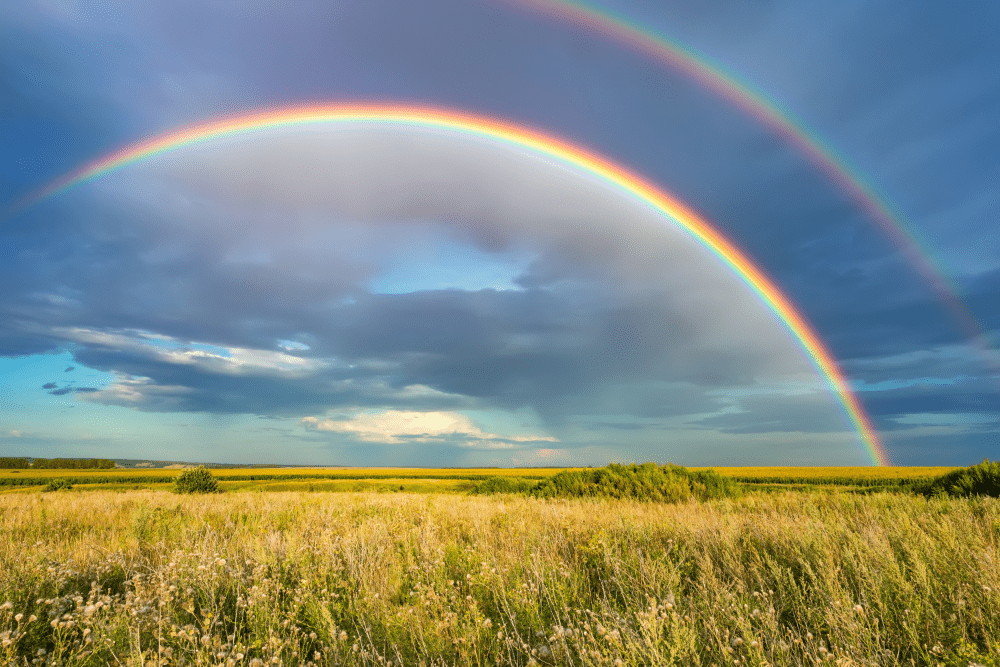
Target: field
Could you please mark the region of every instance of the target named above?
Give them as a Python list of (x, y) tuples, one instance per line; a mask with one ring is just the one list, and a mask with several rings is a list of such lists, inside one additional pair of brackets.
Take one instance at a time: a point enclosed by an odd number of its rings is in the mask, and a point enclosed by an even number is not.
[[(505, 476), (541, 479), (555, 475), (564, 468), (484, 468), (476, 469), (454, 468), (434, 469), (412, 468), (225, 468), (212, 471), (225, 490), (347, 491), (466, 492), (477, 482), (495, 476)], [(796, 487), (805, 485), (855, 488), (876, 487), (894, 487), (907, 482), (937, 476), (955, 468), (944, 467), (722, 467), (714, 470), (747, 484), (769, 488)], [(89, 470), (0, 470), (0, 493), (24, 490), (38, 490), (52, 479), (68, 478), (76, 489), (110, 490), (115, 489), (168, 489), (180, 471), (174, 469), (143, 469)]]
[[(603, 500), (544, 500), (514, 496), (478, 497), (459, 492), (474, 481), (468, 471), (387, 471), (384, 478), (353, 479), (351, 470), (312, 471), (326, 476), (289, 479), (285, 468), (269, 479), (239, 480), (245, 471), (217, 470), (230, 493), (184, 497), (165, 490), (120, 490), (132, 483), (174, 470), (117, 472), (126, 484), (111, 491), (82, 483), (69, 492), (39, 493), (39, 487), (10, 487), (0, 504), (0, 665), (619, 665), (1000, 665), (1000, 500), (927, 498), (901, 493), (852, 494), (850, 486), (747, 494), (740, 499), (670, 504)], [(805, 471), (764, 469), (772, 479), (802, 479)], [(719, 469), (739, 478), (767, 477), (761, 470)], [(504, 473), (550, 475), (555, 471), (480, 471), (478, 479)], [(377, 485), (366, 493), (350, 490), (356, 484)]]

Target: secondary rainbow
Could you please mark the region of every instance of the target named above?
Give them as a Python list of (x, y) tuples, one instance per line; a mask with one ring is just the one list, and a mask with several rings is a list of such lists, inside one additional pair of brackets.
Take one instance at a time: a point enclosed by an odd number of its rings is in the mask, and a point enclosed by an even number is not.
[(579, 0), (501, 0), (507, 3), (620, 43), (654, 61), (681, 72), (724, 99), (747, 112), (798, 149), (833, 181), (872, 221), (876, 222), (932, 287), (959, 324), (978, 346), (988, 349), (983, 328), (972, 316), (953, 283), (931, 257), (899, 212), (859, 171), (799, 118), (762, 93), (757, 92), (702, 54), (676, 40), (649, 29), (624, 16)]
[(154, 155), (217, 138), (283, 127), (338, 123), (358, 123), (435, 129), (487, 140), (522, 151), (530, 151), (550, 160), (559, 161), (603, 181), (670, 219), (693, 239), (727, 265), (781, 321), (829, 383), (858, 434), (872, 462), (877, 465), (889, 465), (889, 458), (875, 430), (834, 359), (805, 319), (772, 281), (727, 239), (687, 206), (636, 174), (595, 153), (550, 135), (496, 118), (433, 108), (384, 104), (364, 105), (349, 104), (290, 107), (219, 119), (178, 129), (131, 145), (105, 156), (54, 182), (31, 199), (35, 202)]

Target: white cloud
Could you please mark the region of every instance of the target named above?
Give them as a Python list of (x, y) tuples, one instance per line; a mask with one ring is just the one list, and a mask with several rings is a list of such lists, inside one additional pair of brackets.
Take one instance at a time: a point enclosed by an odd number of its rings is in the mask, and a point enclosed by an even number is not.
[(194, 391), (189, 387), (157, 385), (149, 377), (134, 377), (119, 373), (115, 373), (115, 381), (110, 385), (97, 391), (76, 394), (78, 398), (85, 401), (110, 405), (154, 407), (160, 410), (180, 409), (183, 396)]
[(329, 362), (301, 357), (276, 351), (236, 347), (221, 347), (195, 343), (187, 344), (168, 336), (133, 330), (119, 331), (107, 331), (78, 327), (58, 327), (53, 329), (53, 333), (72, 341), (105, 347), (119, 351), (138, 354), (157, 361), (182, 365), (193, 365), (207, 372), (232, 375), (259, 375), (266, 374), (297, 375), (308, 375), (329, 366)]
[(512, 448), (514, 442), (558, 442), (556, 438), (545, 436), (508, 436), (485, 432), (468, 417), (457, 412), (428, 412), (390, 410), (378, 413), (359, 413), (348, 419), (323, 419), (313, 416), (302, 418), (301, 423), (308, 428), (321, 431), (335, 432), (350, 435), (362, 441), (392, 444), (408, 442), (453, 442), (457, 440), (461, 446), (484, 449)]

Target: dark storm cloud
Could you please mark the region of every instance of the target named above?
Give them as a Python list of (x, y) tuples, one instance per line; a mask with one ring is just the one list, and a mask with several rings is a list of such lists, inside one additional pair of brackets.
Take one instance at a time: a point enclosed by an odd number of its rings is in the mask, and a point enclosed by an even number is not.
[(42, 389), (53, 389), (57, 388), (57, 384), (53, 382), (51, 382), (43, 385), (42, 384)]

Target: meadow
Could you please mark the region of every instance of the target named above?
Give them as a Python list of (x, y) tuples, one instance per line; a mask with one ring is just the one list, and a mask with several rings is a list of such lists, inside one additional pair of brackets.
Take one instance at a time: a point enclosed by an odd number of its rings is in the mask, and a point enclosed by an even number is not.
[[(399, 474), (369, 481), (385, 488), (319, 494), (324, 484), (355, 484), (357, 479), (230, 480), (227, 484), (271, 484), (270, 489), (248, 485), (219, 494), (178, 495), (166, 490), (119, 490), (80, 485), (68, 492), (42, 493), (35, 487), (12, 487), (0, 503), (0, 665), (608, 665), (895, 665), (1000, 666), (1000, 501), (992, 498), (928, 498), (900, 492), (854, 493), (850, 486), (748, 493), (737, 499), (659, 503), (601, 499), (544, 499), (510, 495), (474, 496), (448, 485), (476, 483), (472, 480)], [(399, 491), (396, 482), (425, 485), (422, 492)], [(314, 485), (312, 490), (274, 490), (282, 485)]]

